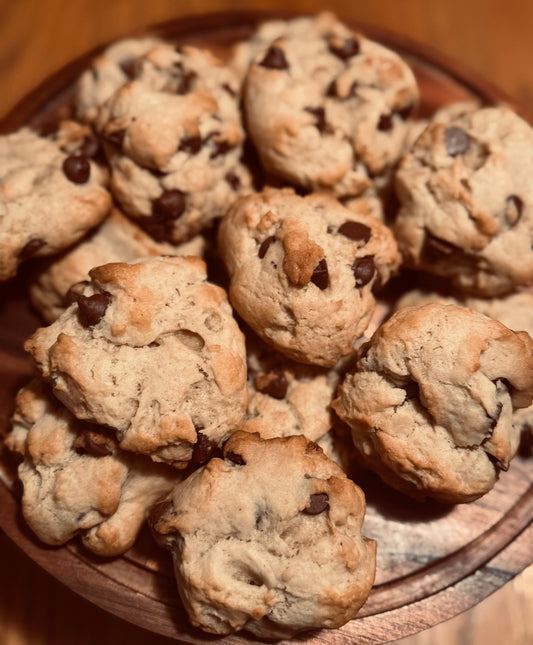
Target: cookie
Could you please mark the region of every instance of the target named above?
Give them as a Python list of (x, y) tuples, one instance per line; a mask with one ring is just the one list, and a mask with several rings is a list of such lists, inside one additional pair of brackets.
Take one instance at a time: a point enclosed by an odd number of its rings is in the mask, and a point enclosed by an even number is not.
[(398, 311), (376, 331), (369, 343), (363, 346), (354, 370), (346, 376), (331, 406), (352, 429), (352, 438), (361, 460), (391, 486), (415, 498), (430, 497), (442, 502), (456, 503), (473, 501), (494, 487), (501, 469), (506, 471), (519, 446), (520, 432), (513, 424), (513, 410), (530, 406), (533, 396), (533, 340), (526, 332), (513, 332), (501, 323), (466, 307), (432, 303), (421, 307), (406, 307)]
[(50, 545), (61, 545), (78, 535), (86, 548), (100, 556), (116, 556), (123, 553), (134, 544), (152, 506), (163, 495), (169, 492), (181, 478), (181, 474), (168, 466), (155, 464), (148, 458), (121, 451), (113, 437), (103, 428), (79, 421), (51, 394), (51, 390), (36, 378), (18, 392), (11, 431), (6, 438), (6, 445), (23, 457), (17, 471), (23, 487), (22, 510), (25, 520), (40, 540)]
[[(416, 289), (406, 292), (395, 304), (395, 308), (399, 309), (405, 306), (419, 306), (432, 302), (450, 303), (471, 308), (499, 321), (514, 331), (525, 331), (533, 338), (533, 293), (525, 291), (511, 294), (501, 298), (481, 299), (483, 298), (445, 296), (438, 293)], [(527, 434), (533, 426), (533, 406), (515, 410), (513, 414), (513, 423), (519, 431)]]
[(242, 430), (258, 434), (265, 439), (301, 434), (313, 441), (318, 441), (332, 426), (330, 404), (341, 377), (341, 370), (320, 368), (291, 361), (264, 343), (247, 335), (248, 394), (249, 400), (246, 416)]
[(113, 428), (122, 449), (149, 455), (152, 459), (183, 468), (192, 461), (201, 462), (242, 423), (247, 405), (245, 345), (224, 291), (206, 281), (205, 264), (199, 257), (158, 257), (126, 263), (113, 263), (94, 268), (89, 273), (91, 282), (72, 305), (52, 325), (38, 329), (25, 345), (43, 377), (53, 385), (54, 393), (76, 417)]
[(171, 551), (179, 593), (192, 624), (214, 634), (227, 634), (243, 629), (260, 638), (285, 638), (306, 630), (338, 627), (355, 617), (369, 594), (375, 576), (375, 542), (360, 536), (366, 506), (363, 493), (318, 446), (301, 435), (263, 440), (259, 436), (237, 431), (225, 444), (223, 458), (215, 458), (191, 475), (154, 508), (149, 520), (157, 541)]
[(202, 257), (207, 241), (200, 235), (181, 245), (174, 245), (167, 243), (158, 243), (115, 207), (105, 221), (76, 244), (57, 256), (40, 262), (35, 267), (29, 285), (29, 296), (32, 304), (47, 323), (54, 322), (72, 302), (74, 296), (70, 288), (80, 290), (89, 279), (90, 268), (112, 262), (129, 262), (141, 257), (156, 255), (192, 255)]
[(81, 74), (76, 83), (75, 94), (75, 112), (77, 119), (87, 123), (95, 123), (100, 108), (111, 95), (122, 86), (129, 82), (135, 75), (135, 61), (155, 47), (165, 43), (159, 38), (126, 38), (115, 42), (92, 60), (90, 66)]
[(238, 313), (263, 340), (288, 357), (299, 362), (327, 367), (335, 365), (341, 357), (352, 353), (354, 343), (364, 332), (375, 308), (374, 290), (385, 284), (398, 266), (399, 260), (396, 244), (389, 229), (377, 219), (344, 207), (329, 194), (316, 193), (301, 197), (290, 188), (276, 189), (267, 188), (263, 192), (245, 197), (237, 201), (219, 224), (219, 251), (228, 271), (230, 301)]
[(67, 136), (59, 134), (49, 138), (40, 135), (25, 127), (17, 131), (0, 137), (0, 281), (5, 281), (15, 276), (20, 265), (29, 258), (52, 255), (68, 247), (101, 222), (111, 209), (111, 197), (106, 188), (107, 173), (85, 153), (87, 141), (84, 130), (75, 129), (80, 138), (72, 137), (72, 128)]
[(395, 188), (401, 205), (393, 227), (406, 266), (445, 277), (455, 288), (471, 295), (486, 297), (500, 296), (533, 283), (533, 194), (529, 178), (533, 169), (533, 129), (513, 111), (504, 107), (486, 107), (461, 113), (445, 122), (438, 119), (430, 123), (400, 164), (395, 176)]
[(399, 160), (407, 130), (406, 121), (416, 108), (419, 96), (416, 79), (408, 64), (394, 52), (350, 29), (331, 15), (303, 37), (288, 32), (257, 53), (248, 69), (243, 86), (243, 103), (247, 127), (251, 139), (266, 170), (288, 182), (308, 190), (332, 190), (337, 197), (344, 198), (358, 196), (371, 187), (375, 178), (389, 171)]
[(175, 48), (161, 47), (151, 53), (151, 57), (140, 63), (139, 78), (118, 89), (101, 108), (96, 127), (103, 141), (111, 170), (110, 189), (123, 210), (135, 219), (155, 240), (179, 243), (188, 240), (220, 218), (241, 192), (248, 190), (251, 184), (251, 175), (242, 162), (244, 135), (238, 103), (237, 85), (230, 72), (211, 54), (191, 47)]

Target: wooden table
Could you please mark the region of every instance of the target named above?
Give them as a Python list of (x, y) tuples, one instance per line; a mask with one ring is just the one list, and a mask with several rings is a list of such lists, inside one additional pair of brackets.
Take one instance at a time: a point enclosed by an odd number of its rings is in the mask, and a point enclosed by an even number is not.
[[(324, 8), (326, 4), (313, 0), (258, 0), (247, 2), (236, 0), (197, 0), (189, 5), (172, 0), (73, 0), (66, 2), (59, 0), (0, 0), (0, 83), (2, 99), (0, 116), (6, 113), (29, 90), (72, 58), (141, 27), (192, 13), (247, 9), (292, 9), (311, 13)], [(530, 70), (533, 51), (531, 32), (533, 25), (533, 4), (525, 0), (446, 0), (375, 0), (365, 3), (330, 0), (328, 8), (349, 19), (397, 32), (435, 49), (497, 85), (528, 112), (533, 113), (533, 75)], [(0, 533), (0, 641), (4, 645), (106, 645), (119, 640), (131, 644), (170, 645), (173, 641), (150, 634), (106, 613), (72, 593), (35, 565), (4, 535)], [(533, 624), (529, 617), (533, 602), (533, 566), (475, 607), (448, 622), (398, 642), (404, 645), (481, 645), (525, 645), (533, 642)]]

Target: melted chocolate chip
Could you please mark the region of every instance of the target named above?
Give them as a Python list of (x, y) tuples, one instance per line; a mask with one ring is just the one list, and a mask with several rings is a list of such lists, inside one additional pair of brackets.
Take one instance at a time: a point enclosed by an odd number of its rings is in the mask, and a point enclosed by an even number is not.
[(237, 97), (237, 93), (229, 84), (225, 83), (222, 85), (222, 89), (223, 89), (233, 98)]
[(22, 261), (26, 260), (34, 256), (42, 247), (46, 245), (45, 241), (39, 238), (35, 238), (28, 241), (18, 254), (18, 258)]
[(90, 163), (86, 157), (79, 155), (71, 155), (64, 160), (62, 167), (64, 173), (67, 179), (73, 183), (78, 184), (84, 184), (89, 180), (91, 171)]
[(202, 146), (202, 141), (201, 137), (197, 136), (192, 136), (190, 137), (183, 137), (180, 142), (178, 149), (178, 151), (184, 151), (189, 153), (194, 154), (198, 153)]
[(331, 97), (337, 97), (337, 85), (336, 80), (333, 80), (329, 85), (326, 91), (326, 96)]
[(76, 283), (69, 288), (64, 297), (64, 303), (66, 307), (67, 307), (76, 302), (77, 304), (79, 296), (82, 294), (83, 289), (91, 283), (87, 280)]
[(347, 221), (340, 226), (337, 232), (353, 241), (361, 241), (366, 244), (369, 240), (371, 236), (371, 228), (361, 223), (353, 221)]
[(324, 290), (329, 286), (329, 274), (326, 259), (321, 259), (315, 268), (311, 277), (311, 282), (316, 285), (319, 289)]
[(337, 57), (343, 60), (347, 60), (352, 57), (358, 55), (360, 52), (360, 44), (358, 40), (354, 38), (345, 39), (341, 45), (337, 45), (335, 41), (330, 41), (328, 45), (329, 50)]
[(161, 520), (164, 517), (173, 511), (174, 508), (171, 499), (164, 499), (164, 500), (157, 502), (151, 509), (149, 514), (148, 521), (151, 527), (155, 527)]
[(101, 293), (98, 293), (88, 297), (81, 294), (78, 295), (76, 299), (78, 304), (78, 318), (81, 325), (86, 328), (97, 324), (102, 319), (111, 300), (110, 294), (105, 292)]
[(175, 66), (176, 75), (179, 82), (176, 87), (176, 94), (180, 95), (184, 95), (189, 93), (192, 89), (192, 85), (197, 75), (194, 71), (184, 71), (181, 63), (177, 63)]
[(355, 278), (355, 283), (356, 287), (362, 287), (369, 283), (373, 278), (375, 271), (375, 266), (373, 256), (364, 256), (366, 257), (359, 258), (355, 260), (351, 267)]
[(463, 129), (456, 126), (451, 126), (444, 131), (444, 143), (448, 154), (453, 157), (466, 153), (469, 147), (469, 138), (467, 134)]
[(262, 242), (259, 248), (258, 255), (260, 259), (264, 258), (271, 244), (275, 241), (275, 237), (273, 236), (269, 236)]
[(303, 509), (303, 513), (310, 515), (314, 515), (319, 514), (329, 509), (329, 497), (327, 493), (315, 493), (310, 496), (310, 501), (309, 506)]
[(238, 191), (241, 187), (241, 182), (238, 176), (233, 173), (228, 173), (224, 176), (226, 181), (234, 191)]
[(274, 45), (270, 46), (261, 62), (258, 64), (261, 66), (270, 69), (284, 70), (289, 68), (284, 51), (280, 48)]
[(394, 110), (394, 113), (400, 116), (403, 120), (407, 120), (411, 117), (415, 110), (416, 106), (414, 101)]
[(266, 374), (261, 374), (254, 379), (254, 385), (257, 390), (274, 398), (280, 400), (284, 399), (286, 395), (288, 387), (288, 383), (283, 370), (278, 369), (270, 371)]
[(380, 116), (378, 121), (377, 128), (379, 131), (383, 131), (388, 132), (393, 128), (393, 119), (391, 114), (384, 114)]
[(216, 443), (199, 430), (197, 430), (197, 441), (193, 449), (192, 462), (197, 465), (203, 464), (208, 461), (217, 447)]
[(305, 110), (314, 116), (316, 120), (314, 125), (318, 129), (320, 133), (324, 132), (326, 128), (325, 111), (323, 107), (315, 107), (317, 108), (310, 107), (306, 107)]
[(508, 196), (505, 201), (504, 217), (507, 224), (511, 227), (515, 226), (519, 221), (523, 211), (524, 203), (522, 199), (516, 195), (513, 194)]
[(225, 458), (232, 463), (236, 465), (246, 465), (246, 462), (242, 456), (234, 452), (230, 451), (225, 454)]

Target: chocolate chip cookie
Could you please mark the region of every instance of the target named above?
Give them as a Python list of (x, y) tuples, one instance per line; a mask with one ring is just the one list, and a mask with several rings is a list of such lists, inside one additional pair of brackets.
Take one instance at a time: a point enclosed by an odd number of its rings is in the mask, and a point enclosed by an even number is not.
[(78, 418), (110, 427), (114, 430), (122, 449), (150, 455), (152, 459), (183, 468), (193, 461), (200, 463), (242, 423), (247, 405), (245, 345), (224, 291), (206, 280), (206, 264), (198, 257), (157, 257), (126, 263), (113, 263), (94, 268), (90, 272), (91, 283), (77, 297), (75, 302), (53, 323), (36, 331), (24, 346), (33, 357), (42, 376), (53, 385), (54, 393)]
[(519, 445), (520, 431), (513, 423), (513, 411), (531, 405), (533, 394), (533, 341), (527, 333), (511, 331), (501, 323), (469, 308), (448, 304), (432, 303), (421, 307), (405, 307), (398, 311), (376, 331), (371, 340), (363, 346), (354, 371), (347, 375), (332, 406), (342, 420), (352, 428), (352, 438), (362, 462), (392, 486), (415, 498), (431, 497), (443, 502), (455, 503), (472, 501), (489, 491), (494, 485), (501, 470), (506, 470)]
[(332, 366), (343, 356), (351, 353), (355, 342), (364, 332), (375, 308), (374, 290), (385, 284), (398, 266), (399, 260), (396, 244), (389, 229), (376, 218), (344, 207), (333, 197), (322, 192), (300, 197), (291, 188), (279, 189), (266, 188), (263, 192), (239, 199), (223, 219), (219, 228), (219, 250), (230, 275), (229, 296), (234, 308), (258, 335), (283, 354), (296, 361), (325, 367)]
[(355, 617), (369, 594), (375, 576), (375, 542), (362, 537), (361, 528), (365, 511), (365, 499), (362, 492), (318, 446), (301, 435), (265, 440), (256, 435), (238, 431), (225, 444), (223, 458), (214, 458), (190, 476), (153, 509), (149, 520), (157, 540), (171, 551), (179, 593), (192, 624), (214, 634), (227, 634), (243, 629), (260, 638), (285, 638), (306, 630), (338, 627)]

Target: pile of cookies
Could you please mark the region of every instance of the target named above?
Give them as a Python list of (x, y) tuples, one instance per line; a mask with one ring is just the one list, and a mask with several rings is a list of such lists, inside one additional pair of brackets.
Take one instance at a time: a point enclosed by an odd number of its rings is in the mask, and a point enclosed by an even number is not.
[(419, 88), (410, 66), (395, 53), (347, 27), (329, 12), (315, 16), (265, 22), (221, 60), (212, 51), (150, 38), (126, 39), (107, 48), (78, 79), (72, 116), (46, 133), (26, 127), (0, 138), (0, 280), (7, 282), (23, 270), (29, 298), (44, 323), (24, 344), (36, 367), (36, 377), (18, 392), (6, 445), (18, 457), (24, 519), (43, 542), (58, 546), (77, 536), (93, 554), (117, 557), (132, 546), (147, 521), (157, 543), (171, 552), (178, 592), (193, 625), (216, 635), (245, 630), (261, 638), (286, 638), (306, 630), (339, 627), (355, 617), (373, 588), (377, 543), (361, 535), (366, 497), (350, 476), (366, 467), (408, 497), (451, 503), (470, 502), (491, 490), (518, 450), (521, 433), (533, 424), (533, 295), (527, 290), (533, 283), (533, 129), (508, 107), (455, 103), (424, 119), (418, 118)]

